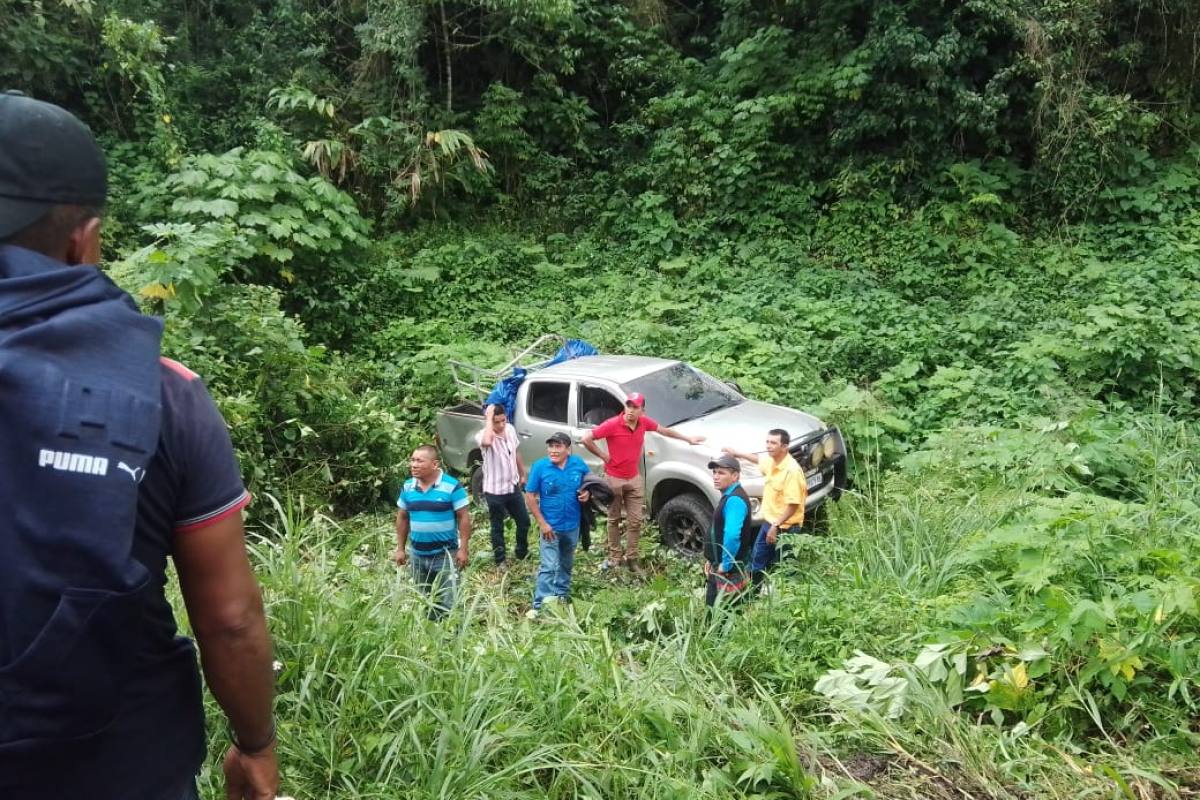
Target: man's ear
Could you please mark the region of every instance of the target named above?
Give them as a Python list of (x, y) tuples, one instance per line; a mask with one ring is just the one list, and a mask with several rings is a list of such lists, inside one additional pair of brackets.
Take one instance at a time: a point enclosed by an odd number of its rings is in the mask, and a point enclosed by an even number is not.
[(64, 262), (70, 265), (95, 264), (99, 262), (101, 254), (101, 219), (97, 217), (91, 217), (73, 230), (70, 237)]

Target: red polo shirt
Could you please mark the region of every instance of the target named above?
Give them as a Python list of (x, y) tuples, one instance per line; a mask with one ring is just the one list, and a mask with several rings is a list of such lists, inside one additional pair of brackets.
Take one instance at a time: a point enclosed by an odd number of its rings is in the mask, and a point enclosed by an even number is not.
[(606, 441), (610, 460), (605, 469), (607, 475), (621, 479), (632, 479), (638, 475), (638, 469), (646, 432), (656, 431), (659, 427), (657, 421), (645, 415), (640, 418), (636, 427), (632, 431), (625, 421), (623, 414), (618, 414), (597, 426), (592, 432), (594, 439)]

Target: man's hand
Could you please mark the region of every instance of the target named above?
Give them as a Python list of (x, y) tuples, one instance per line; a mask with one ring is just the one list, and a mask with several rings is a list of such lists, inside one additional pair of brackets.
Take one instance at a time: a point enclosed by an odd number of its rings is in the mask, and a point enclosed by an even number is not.
[(710, 563), (706, 559), (703, 564), (703, 568), (704, 574), (706, 578), (712, 576), (712, 568)]
[(685, 437), (689, 444), (694, 445), (700, 444), (706, 440), (706, 437), (699, 435), (695, 435), (691, 436)]
[(577, 500), (582, 503), (587, 503), (590, 499), (590, 491), (582, 489), (577, 492)]
[(766, 536), (766, 540), (769, 544), (774, 545), (776, 544), (778, 537), (778, 532), (779, 530), (777, 525), (771, 525), (768, 530)]
[(469, 561), (469, 556), (468, 547), (465, 545), (460, 545), (455, 555), (454, 559), (456, 566), (460, 569), (464, 569), (467, 565)]
[(724, 454), (737, 458), (737, 454), (735, 450), (731, 447), (724, 447), (720, 450)]
[(277, 758), (273, 744), (264, 751), (251, 755), (244, 754), (235, 747), (230, 747), (223, 761), (223, 770), (226, 781), (226, 800), (275, 800), (279, 786), (279, 775)]
[(555, 537), (554, 532), (550, 524), (544, 520), (538, 523), (539, 525), (542, 537), (547, 541), (554, 541)]
[(394, 555), (395, 563), (399, 566), (405, 566), (408, 562), (408, 554), (405, 548), (397, 548)]
[(490, 404), (486, 406), (485, 413), (485, 419), (489, 424), (493, 419), (495, 411), (495, 404)]

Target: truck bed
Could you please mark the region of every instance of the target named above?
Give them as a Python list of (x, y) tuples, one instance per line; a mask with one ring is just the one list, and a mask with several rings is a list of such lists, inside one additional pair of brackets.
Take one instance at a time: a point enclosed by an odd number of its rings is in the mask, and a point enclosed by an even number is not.
[(454, 414), (468, 416), (477, 416), (482, 417), (484, 412), (482, 405), (470, 402), (464, 402), (457, 405), (443, 409), (440, 413), (445, 414)]

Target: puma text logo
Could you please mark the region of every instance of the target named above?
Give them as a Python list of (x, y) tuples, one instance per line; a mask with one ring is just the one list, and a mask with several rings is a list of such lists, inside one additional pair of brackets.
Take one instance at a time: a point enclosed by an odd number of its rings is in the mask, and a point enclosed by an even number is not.
[(128, 473), (135, 482), (140, 483), (145, 474), (145, 470), (141, 468), (130, 467), (123, 462), (118, 462), (118, 469), (122, 470)]
[(44, 449), (39, 451), (38, 467), (48, 467), (61, 471), (102, 476), (107, 475), (109, 460), (106, 458), (75, 453), (56, 451)]

